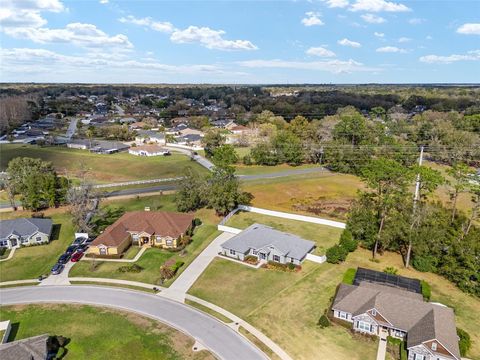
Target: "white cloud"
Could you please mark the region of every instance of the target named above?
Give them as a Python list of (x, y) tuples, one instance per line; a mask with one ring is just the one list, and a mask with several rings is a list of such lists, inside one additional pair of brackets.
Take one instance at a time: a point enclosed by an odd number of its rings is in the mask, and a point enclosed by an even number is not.
[(306, 52), (306, 54), (321, 57), (335, 57), (336, 55), (334, 52), (323, 47), (310, 47)]
[(226, 31), (220, 30), (215, 30), (205, 27), (190, 26), (183, 30), (176, 30), (172, 33), (170, 38), (173, 43), (198, 43), (209, 49), (228, 50), (254, 50), (259, 49), (254, 44), (247, 40), (226, 40), (222, 38)]
[(426, 20), (422, 18), (411, 18), (413, 19), (409, 19), (408, 22), (413, 25), (418, 25), (424, 23)]
[(144, 26), (149, 28), (155, 31), (167, 33), (171, 33), (175, 30), (174, 25), (169, 22), (162, 22), (153, 20), (151, 17), (137, 18), (129, 14), (128, 16), (120, 18), (119, 21), (123, 23), (133, 24), (135, 25)]
[(16, 38), (27, 39), (37, 43), (47, 44), (48, 43), (66, 43), (84, 47), (109, 47), (132, 48), (133, 46), (125, 35), (121, 34), (110, 36), (92, 24), (76, 23), (72, 23), (61, 29), (37, 28), (27, 27), (5, 28), (3, 30), (6, 34)]
[(385, 53), (406, 53), (407, 51), (407, 50), (393, 46), (384, 46), (386, 47), (381, 47), (376, 49), (376, 52)]
[(480, 50), (474, 50), (461, 55), (457, 54), (447, 55), (449, 56), (429, 55), (423, 56), (418, 59), (422, 62), (431, 64), (435, 63), (442, 64), (449, 64), (460, 61), (480, 61)]
[(100, 0), (100, 2), (99, 0), (100, 4), (108, 4), (109, 2), (109, 0)]
[(357, 0), (350, 8), (351, 11), (379, 12), (403, 12), (410, 11), (412, 10), (403, 4), (391, 2), (383, 0)]
[(467, 23), (465, 24), (464, 24), (457, 29), (457, 33), (471, 35), (480, 35), (480, 23)]
[(308, 27), (313, 26), (317, 26), (324, 25), (324, 23), (320, 18), (320, 13), (316, 12), (306, 12), (305, 14), (305, 18), (302, 19), (301, 22), (303, 25)]
[(398, 40), (399, 43), (406, 43), (411, 41), (413, 39), (406, 37), (400, 37)]
[(386, 35), (384, 33), (376, 32), (374, 32), (374, 35), (377, 37), (382, 38)]
[(358, 42), (352, 41), (346, 38), (343, 39), (336, 42), (338, 43), (338, 44), (343, 46), (347, 46), (355, 48), (357, 48), (361, 47), (361, 44)]
[(331, 60), (307, 62), (297, 61), (290, 61), (276, 59), (272, 60), (250, 60), (238, 62), (240, 66), (251, 68), (276, 68), (295, 69), (313, 71), (324, 71), (336, 74), (343, 73), (349, 73), (363, 71), (374, 71), (378, 69), (366, 67), (361, 63), (350, 59), (346, 61), (338, 60)]
[(386, 22), (386, 18), (385, 20), (384, 18), (373, 14), (367, 13), (368, 14), (361, 15), (361, 18), (368, 23), (376, 24), (380, 24)]
[(41, 15), (41, 11), (48, 12), (52, 12), (56, 13), (64, 11), (65, 9), (64, 5), (59, 0), (26, 0), (22, 1), (18, 0), (3, 0), (1, 9), (0, 10), (0, 26), (5, 27), (39, 27), (44, 25), (48, 22)]
[(325, 1), (330, 8), (344, 8), (348, 6), (349, 5), (349, 1), (347, 0), (325, 0)]

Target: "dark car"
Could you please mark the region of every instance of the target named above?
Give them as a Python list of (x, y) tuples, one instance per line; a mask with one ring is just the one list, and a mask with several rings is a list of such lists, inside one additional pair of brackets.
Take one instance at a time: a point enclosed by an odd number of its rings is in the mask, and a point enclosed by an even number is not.
[(79, 251), (78, 251), (74, 253), (71, 258), (71, 262), (78, 262), (80, 260), (84, 253)]
[(78, 249), (78, 245), (72, 245), (70, 246), (66, 249), (65, 254), (71, 255)]
[(69, 261), (70, 257), (70, 254), (65, 253), (63, 254), (59, 257), (58, 262), (60, 264), (65, 264)]
[(79, 246), (78, 245), (77, 252), (84, 252), (88, 249), (88, 245), (87, 244), (83, 244)]
[(64, 265), (60, 263), (55, 264), (54, 266), (51, 270), (51, 274), (56, 275), (60, 274), (63, 270), (64, 269)]
[(85, 237), (79, 237), (74, 240), (73, 245), (81, 245), (85, 243), (88, 239)]

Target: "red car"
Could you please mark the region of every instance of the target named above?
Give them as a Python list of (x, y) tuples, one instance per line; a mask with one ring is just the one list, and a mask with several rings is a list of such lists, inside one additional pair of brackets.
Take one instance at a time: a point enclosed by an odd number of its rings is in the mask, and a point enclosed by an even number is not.
[(71, 260), (73, 262), (78, 262), (81, 258), (83, 256), (83, 252), (76, 252), (72, 255)]

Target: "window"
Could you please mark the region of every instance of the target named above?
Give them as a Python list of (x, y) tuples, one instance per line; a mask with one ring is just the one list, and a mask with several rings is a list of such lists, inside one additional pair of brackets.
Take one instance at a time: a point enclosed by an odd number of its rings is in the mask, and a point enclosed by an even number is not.
[(161, 242), (162, 238), (161, 236), (156, 236), (156, 240), (157, 242)]
[(166, 240), (166, 246), (173, 246), (173, 242), (170, 238), (169, 240)]
[(291, 258), (290, 261), (292, 263), (294, 263), (294, 258)]
[(43, 241), (42, 240), (42, 237), (38, 236), (37, 238), (36, 236), (36, 241), (39, 242)]
[(252, 254), (255, 255), (259, 254), (258, 253), (258, 251), (254, 250), (252, 250)]
[(347, 319), (347, 313), (345, 312), (340, 311), (339, 313), (339, 317), (343, 319)]
[(8, 241), (6, 240), (2, 241), (0, 241), (0, 246), (5, 247), (8, 245)]
[(415, 360), (425, 360), (425, 355), (415, 354), (414, 359)]
[(229, 251), (230, 255), (235, 255), (235, 251), (231, 249)]
[(437, 349), (437, 343), (435, 342), (433, 342), (431, 346), (431, 349), (434, 351), (438, 350)]
[(370, 332), (370, 324), (362, 321), (359, 321), (358, 324), (358, 329), (363, 331)]
[(278, 262), (280, 262), (280, 256), (276, 255), (273, 256), (273, 261)]
[(372, 313), (373, 316), (376, 316), (376, 311), (374, 308), (371, 313)]
[(139, 237), (138, 234), (132, 234), (132, 238), (134, 241), (138, 241)]
[(27, 237), (23, 237), (22, 239), (21, 237), (21, 242), (24, 243), (28, 243), (28, 238)]

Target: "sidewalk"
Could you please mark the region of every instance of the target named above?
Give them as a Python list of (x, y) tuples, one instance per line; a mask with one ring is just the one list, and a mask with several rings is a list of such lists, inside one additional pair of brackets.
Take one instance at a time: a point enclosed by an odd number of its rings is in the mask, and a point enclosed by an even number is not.
[(385, 360), (386, 353), (387, 337), (387, 333), (381, 330), (380, 335), (379, 343), (378, 347), (376, 360)]
[(15, 247), (11, 249), (7, 258), (3, 259), (0, 260), (0, 262), (6, 261), (12, 258), (17, 248)]
[(234, 236), (234, 234), (226, 233), (222, 233), (209, 244), (180, 275), (169, 288), (159, 294), (159, 295), (171, 298), (177, 301), (184, 302), (185, 296), (186, 293), (189, 289), (200, 276), (211, 262), (218, 254), (221, 250), (220, 245), (229, 239)]

